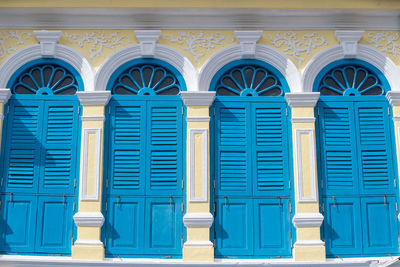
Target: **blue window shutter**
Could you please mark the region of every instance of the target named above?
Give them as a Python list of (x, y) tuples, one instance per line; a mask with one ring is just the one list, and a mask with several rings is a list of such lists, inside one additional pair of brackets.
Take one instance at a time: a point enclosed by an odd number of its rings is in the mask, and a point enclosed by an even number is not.
[(253, 219), (253, 204), (252, 199), (220, 198), (216, 200), (217, 210), (216, 221), (214, 222), (216, 229), (216, 245), (215, 252), (216, 256), (249, 256), (253, 255), (253, 240), (254, 236)]
[(21, 102), (16, 100), (10, 100), (9, 105), (10, 110), (8, 118), (7, 132), (5, 152), (5, 162), (4, 175), (5, 183), (3, 184), (5, 192), (15, 192), (36, 193), (38, 185), (40, 162), (40, 141), (42, 125), (42, 110), (43, 106), (40, 102), (32, 101), (25, 101)]
[(275, 199), (277, 198), (269, 198), (265, 199), (258, 199), (254, 200), (254, 255), (269, 255), (274, 256), (278, 255), (283, 256), (291, 256), (291, 251), (290, 246), (291, 234), (290, 227), (291, 227), (289, 210), (288, 207), (289, 202), (287, 198)]
[(257, 167), (253, 168), (255, 180), (254, 183), (254, 193), (261, 196), (270, 195), (288, 195), (288, 190), (289, 174), (287, 132), (286, 110), (286, 105), (281, 103), (268, 103), (268, 107), (263, 103), (253, 103), (252, 113), (254, 117), (253, 135), (254, 157), (254, 161)]
[(145, 186), (144, 182), (145, 155), (144, 157), (145, 141), (145, 105), (143, 101), (131, 102), (121, 102), (111, 101), (111, 123), (110, 127), (111, 141), (111, 148), (110, 155), (111, 159), (110, 178), (110, 193), (117, 195), (128, 195), (143, 194)]
[(396, 197), (392, 196), (388, 197), (384, 196), (378, 196), (372, 197), (370, 196), (361, 198), (362, 219), (364, 254), (369, 254), (384, 253), (386, 256), (388, 253), (398, 255), (397, 238), (397, 215), (395, 209)]
[(357, 125), (359, 138), (358, 139), (359, 165), (359, 172), (362, 193), (367, 194), (395, 194), (394, 184), (393, 179), (394, 179), (391, 146), (391, 138), (389, 124), (388, 108), (386, 102), (360, 102), (355, 104)]
[(353, 194), (358, 192), (358, 179), (353, 178), (357, 176), (357, 157), (354, 118), (353, 103), (347, 102), (337, 103), (333, 102), (319, 102), (320, 133), (322, 133), (321, 143), (321, 154), (322, 176), (324, 180), (324, 186), (325, 194), (330, 195), (340, 195)]
[(163, 197), (155, 198), (156, 197), (146, 199), (145, 221), (145, 253), (155, 255), (163, 254), (172, 255), (180, 255), (182, 252), (181, 244), (182, 220), (182, 214), (181, 209), (182, 201), (181, 197)]
[(324, 227), (327, 256), (334, 257), (337, 255), (361, 255), (362, 251), (362, 237), (361, 220), (360, 199), (357, 197), (328, 197), (324, 199), (325, 211)]
[(39, 196), (38, 201), (38, 217), (37, 215), (38, 225), (36, 235), (36, 252), (51, 253), (60, 253), (64, 254), (71, 253), (72, 226), (73, 206), (74, 197), (54, 196)]
[(74, 185), (74, 181), (76, 174), (76, 169), (77, 163), (76, 161), (78, 133), (78, 107), (79, 103), (76, 101), (46, 101), (44, 105), (44, 116), (42, 140), (41, 142), (42, 146), (41, 158), (40, 193), (66, 194), (73, 195), (75, 190)]
[(112, 255), (119, 254), (117, 255), (144, 254), (143, 246), (144, 248), (144, 203), (145, 201), (143, 197), (135, 197), (121, 196), (117, 197), (109, 198), (107, 203), (108, 209), (106, 219), (106, 240), (107, 238), (106, 254)]
[(0, 245), (1, 243), (1, 251), (12, 252), (22, 252), (33, 253), (34, 251), (37, 205), (37, 196), (8, 195), (2, 195), (2, 207), (1, 234)]
[(147, 166), (146, 170), (148, 179), (146, 185), (147, 190), (145, 194), (152, 195), (177, 195), (181, 194), (182, 166), (182, 117), (181, 112), (182, 106), (181, 101), (150, 101), (147, 106), (147, 139)]
[(216, 156), (216, 194), (221, 195), (251, 195), (252, 190), (251, 185), (251, 169), (250, 165), (251, 159), (251, 146), (250, 129), (251, 125), (250, 116), (250, 104), (241, 102), (230, 103), (228, 102), (218, 102), (215, 104), (216, 114)]

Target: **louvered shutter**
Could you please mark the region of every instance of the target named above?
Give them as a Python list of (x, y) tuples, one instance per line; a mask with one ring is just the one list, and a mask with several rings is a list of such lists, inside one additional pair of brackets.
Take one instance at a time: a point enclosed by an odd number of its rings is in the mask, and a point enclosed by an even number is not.
[(7, 126), (7, 132), (4, 159), (5, 159), (4, 172), (4, 180), (5, 192), (15, 192), (36, 193), (37, 191), (39, 177), (41, 141), (40, 143), (42, 124), (42, 112), (43, 106), (40, 102), (32, 101), (26, 101), (10, 100), (9, 105), (9, 112)]
[(326, 195), (346, 195), (358, 192), (357, 165), (357, 157), (354, 118), (353, 106), (352, 102), (334, 103), (336, 102), (319, 102), (320, 133), (322, 134), (321, 143), (321, 154), (322, 176), (324, 180), (324, 185), (323, 189)]
[(217, 195), (240, 195), (247, 196), (251, 195), (252, 190), (251, 185), (251, 169), (250, 165), (251, 159), (251, 146), (250, 129), (251, 125), (250, 116), (251, 109), (249, 103), (237, 102), (218, 102), (215, 104), (216, 116), (216, 156), (217, 154), (216, 163), (216, 191)]
[(389, 123), (388, 108), (385, 102), (361, 102), (355, 103), (356, 115), (356, 121), (359, 138), (357, 140), (358, 144), (359, 164), (359, 174), (361, 186), (361, 193), (368, 194), (395, 194), (394, 187), (394, 180), (391, 144), (391, 131), (389, 127)]
[(262, 196), (270, 195), (277, 196), (283, 196), (288, 195), (289, 169), (288, 160), (287, 125), (285, 113), (286, 111), (286, 105), (282, 103), (268, 103), (268, 105), (261, 103), (254, 103), (252, 108), (253, 120), (253, 134), (254, 158), (253, 162), (257, 166), (253, 166), (254, 188), (255, 195)]
[(181, 182), (182, 178), (182, 115), (182, 106), (181, 101), (149, 101), (147, 105), (147, 162), (146, 173), (147, 181), (146, 186), (148, 195), (165, 195), (172, 196), (181, 194), (182, 190)]
[(78, 133), (78, 101), (46, 101), (44, 105), (44, 111), (43, 132), (41, 142), (42, 148), (41, 156), (40, 193), (50, 193), (64, 195), (73, 195), (75, 190), (74, 185), (74, 180), (77, 175), (76, 170), (77, 163), (76, 160)]
[(111, 137), (111, 143), (110, 160), (111, 164), (110, 173), (110, 193), (116, 195), (132, 195), (143, 194), (145, 186), (144, 181), (145, 172), (143, 170), (145, 166), (145, 158), (144, 154), (145, 148), (145, 103), (142, 101), (118, 102), (113, 100), (110, 104), (111, 106), (110, 122), (111, 124), (109, 128)]

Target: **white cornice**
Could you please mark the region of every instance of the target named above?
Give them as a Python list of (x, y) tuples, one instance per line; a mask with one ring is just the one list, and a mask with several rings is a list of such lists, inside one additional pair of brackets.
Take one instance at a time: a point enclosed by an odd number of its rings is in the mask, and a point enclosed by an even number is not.
[(0, 89), (0, 103), (6, 104), (11, 96), (11, 92), (10, 89)]
[(39, 42), (41, 47), (41, 55), (45, 57), (54, 57), (56, 52), (56, 45), (61, 37), (63, 32), (59, 31), (52, 31), (42, 30), (40, 31), (34, 31), (34, 34), (36, 38)]
[(399, 22), (400, 10), (318, 10), (310, 10), (248, 9), (120, 9), (98, 8), (84, 8), (80, 9), (72, 8), (8, 8), (0, 10), (0, 28), (7, 29), (23, 28), (60, 29), (184, 29), (267, 29), (284, 30), (291, 29), (295, 30), (310, 29), (345, 29), (354, 30), (358, 29), (381, 30), (399, 30), (400, 26)]
[(104, 221), (104, 217), (102, 213), (100, 212), (77, 212), (73, 217), (74, 221), (77, 226), (93, 226), (100, 227), (103, 225)]
[(105, 106), (107, 104), (111, 97), (110, 91), (98, 91), (96, 92), (77, 92), (77, 95), (81, 104), (84, 106), (89, 105), (101, 105)]
[(212, 224), (214, 220), (213, 215), (210, 213), (205, 212), (203, 213), (186, 213), (183, 218), (183, 222), (186, 228), (187, 227), (211, 227)]
[(303, 93), (289, 93), (285, 94), (285, 98), (289, 106), (294, 107), (299, 107), (297, 106), (306, 107), (314, 107), (316, 104), (319, 98), (320, 94), (319, 92), (307, 92)]
[(400, 105), (400, 92), (389, 91), (386, 95), (387, 98), (389, 102), (392, 106), (395, 105)]
[(215, 98), (215, 93), (214, 91), (210, 91), (208, 92), (181, 92), (181, 97), (183, 101), (186, 106), (194, 106), (192, 105), (201, 106), (210, 106), (213, 102)]
[(292, 221), (294, 225), (296, 228), (301, 227), (320, 227), (324, 219), (324, 217), (322, 214), (318, 213), (296, 213), (294, 216)]

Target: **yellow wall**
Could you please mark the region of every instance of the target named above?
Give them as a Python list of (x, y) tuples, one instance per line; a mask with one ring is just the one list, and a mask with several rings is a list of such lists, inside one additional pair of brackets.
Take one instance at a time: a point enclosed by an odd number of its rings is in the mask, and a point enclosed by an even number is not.
[(61, 0), (2, 0), (0, 3), (0, 8), (49, 8), (53, 7), (72, 8), (88, 8), (92, 7), (103, 8), (252, 8), (256, 9), (260, 8), (267, 9), (353, 9), (400, 9), (400, 2), (396, 0), (317, 0), (251, 0), (245, 1), (223, 0), (173, 0), (169, 1), (159, 0), (133, 0), (129, 1), (123, 0), (71, 0), (67, 1)]

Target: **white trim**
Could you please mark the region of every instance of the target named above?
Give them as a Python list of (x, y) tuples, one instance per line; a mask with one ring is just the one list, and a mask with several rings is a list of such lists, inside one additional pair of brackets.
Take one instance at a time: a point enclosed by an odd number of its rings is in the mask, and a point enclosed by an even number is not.
[(256, 45), (258, 40), (261, 38), (263, 31), (235, 31), (234, 33), (236, 38), (239, 42), (241, 46), (242, 51), (241, 52), (243, 57), (247, 57), (246, 56), (250, 57), (254, 56), (255, 52)]
[(208, 122), (210, 121), (210, 117), (186, 117), (186, 121), (189, 122)]
[(40, 31), (35, 31), (33, 32), (36, 38), (39, 42), (41, 47), (41, 55), (44, 57), (54, 57), (56, 50), (56, 45), (61, 37), (62, 33), (61, 31), (52, 31), (42, 30)]
[[(400, 91), (400, 71), (391, 59), (376, 49), (366, 45), (358, 44), (357, 53), (354, 58), (368, 62), (380, 70), (388, 81), (392, 91)], [(322, 69), (329, 64), (335, 61), (346, 58), (340, 45), (336, 45), (322, 51), (316, 55), (309, 61), (304, 70), (302, 78), (302, 83), (304, 92), (312, 92), (315, 79)]]
[(203, 91), (199, 92), (181, 92), (180, 94), (183, 101), (186, 106), (211, 106), (215, 99), (215, 95), (216, 95), (215, 91)]
[[(208, 129), (189, 129), (189, 143), (188, 145), (189, 149), (188, 178), (189, 202), (208, 202)], [(195, 141), (194, 139), (196, 134), (201, 134), (202, 138), (202, 167), (201, 165), (202, 173), (202, 181), (201, 186), (202, 184), (201, 192), (202, 192), (201, 196), (197, 197), (195, 195), (196, 188), (195, 187), (195, 153), (196, 155), (195, 146)]]
[(77, 95), (80, 102), (83, 106), (90, 105), (100, 105), (104, 106), (107, 104), (111, 97), (111, 95), (110, 91), (105, 91), (97, 92), (93, 91), (91, 92), (77, 92), (76, 95)]
[(183, 222), (186, 228), (187, 227), (211, 227), (211, 226), (213, 223), (214, 219), (212, 214), (208, 212), (205, 212), (201, 213), (186, 213), (183, 218)]
[(10, 8), (0, 9), (0, 28), (7, 29), (27, 29), (31, 28), (50, 29), (174, 29), (227, 29), (234, 30), (239, 29), (304, 30), (326, 30), (347, 29), (352, 30), (356, 29), (385, 30), (399, 30), (398, 18), (400, 10), (367, 10), (361, 9), (324, 9), (242, 9), (192, 9), (178, 8), (174, 9), (120, 8)]
[(294, 245), (295, 247), (298, 246), (325, 246), (325, 242), (324, 242), (320, 240), (297, 240)]
[(295, 117), (296, 118), (292, 118), (291, 121), (293, 123), (315, 123), (315, 118), (308, 118), (304, 117), (303, 119), (303, 117), (299, 118)]
[[(296, 129), (295, 132), (296, 156), (297, 164), (297, 185), (298, 195), (297, 193), (298, 202), (302, 203), (317, 202), (317, 186), (316, 165), (315, 150), (314, 129)], [(310, 166), (303, 166), (305, 167), (310, 169), (310, 173), (311, 175), (310, 179), (311, 187), (311, 196), (306, 198), (303, 194), (303, 180), (306, 177), (303, 177), (302, 170), (303, 167), (302, 164), (301, 137), (302, 134), (307, 134), (309, 137), (309, 141), (310, 145), (309, 149), (310, 159), (309, 157), (310, 162)]]
[(285, 98), (289, 106), (294, 107), (302, 106), (303, 107), (315, 107), (315, 106), (319, 99), (320, 93), (318, 92), (312, 92), (304, 93), (306, 92), (303, 92), (299, 93), (289, 93), (285, 94)]
[(345, 31), (341, 30), (342, 31), (336, 31), (335, 34), (336, 37), (342, 47), (344, 56), (347, 57), (352, 57), (356, 55), (357, 53), (358, 43), (364, 33), (364, 31), (359, 31), (349, 30)]
[(134, 32), (137, 40), (139, 41), (141, 49), (141, 52), (143, 56), (154, 56), (155, 49), (155, 45), (161, 35), (161, 31), (159, 30), (136, 30)]
[(395, 105), (400, 105), (400, 92), (389, 91), (388, 93), (387, 91), (386, 97), (388, 100), (390, 104), (390, 105), (394, 106)]
[[(55, 49), (55, 53), (53, 57), (64, 61), (72, 66), (80, 75), (83, 81), (85, 91), (94, 91), (94, 72), (90, 64), (86, 58), (72, 48), (63, 45), (57, 44)], [(43, 58), (41, 49), (41, 45), (37, 44), (23, 48), (7, 58), (0, 67), (0, 88), (5, 88), (9, 80), (14, 73), (21, 67), (28, 62), (38, 59)]]
[(81, 119), (83, 121), (105, 121), (105, 116), (82, 116)]
[[(83, 131), (83, 148), (81, 158), (82, 156), (82, 162), (81, 179), (82, 183), (81, 188), (81, 201), (98, 201), (100, 196), (99, 197), (100, 187), (100, 168), (101, 146), (101, 128), (87, 129), (86, 127)], [(88, 140), (89, 134), (93, 134), (93, 132), (96, 136), (95, 152), (94, 187), (93, 195), (86, 195), (87, 179), (87, 171), (88, 157), (88, 153), (93, 153), (88, 151)]]
[(296, 228), (303, 227), (320, 227), (324, 219), (324, 217), (322, 214), (318, 213), (296, 213), (293, 218), (292, 220), (293, 224)]
[(0, 89), (0, 103), (6, 104), (11, 96), (12, 95), (10, 89), (6, 88), (2, 89)]
[(194, 240), (196, 241), (190, 240), (192, 241), (187, 241), (184, 243), (184, 247), (201, 246), (206, 246), (213, 247), (213, 243), (210, 241), (200, 241)]
[[(109, 80), (112, 74), (122, 65), (135, 59), (144, 58), (140, 44), (136, 45), (132, 45), (119, 50), (111, 55), (101, 66), (97, 72), (95, 78), (95, 91), (105, 91)], [(170, 64), (178, 70), (184, 78), (186, 85), (188, 91), (197, 91), (197, 79), (198, 75), (195, 68), (189, 59), (179, 52), (170, 47), (159, 44), (155, 44), (154, 53), (153, 57), (164, 61)]]
[(89, 226), (100, 227), (103, 225), (104, 221), (104, 217), (102, 213), (100, 212), (77, 212), (73, 217), (74, 223), (75, 221), (76, 226)]
[[(251, 58), (266, 62), (276, 68), (285, 78), (289, 86), (291, 92), (301, 92), (301, 83), (300, 74), (294, 63), (282, 53), (268, 46), (257, 44), (255, 50), (255, 55)], [(242, 48), (240, 44), (226, 47), (212, 56), (210, 58), (202, 67), (199, 74), (199, 91), (209, 91), (212, 79), (215, 75), (222, 67), (231, 62), (237, 60), (242, 59)]]
[(102, 242), (99, 240), (79, 240), (79, 239), (74, 242), (74, 246), (99, 246), (103, 247), (103, 242)]

